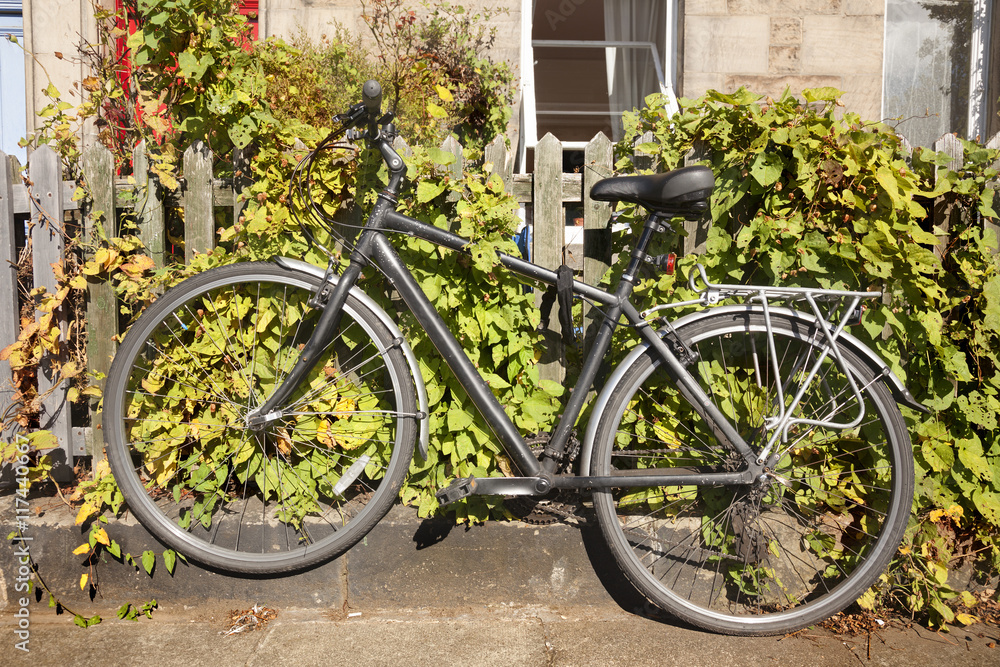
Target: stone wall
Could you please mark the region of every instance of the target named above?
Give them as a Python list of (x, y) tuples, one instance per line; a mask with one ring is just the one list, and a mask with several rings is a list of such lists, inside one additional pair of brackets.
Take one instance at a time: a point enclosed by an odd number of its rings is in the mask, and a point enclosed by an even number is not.
[(709, 89), (731, 91), (742, 85), (763, 94), (779, 97), (787, 87), (796, 95), (804, 88), (831, 86), (844, 91), (843, 101), (849, 109), (868, 119), (881, 119), (884, 18), (884, 0), (685, 0), (683, 23), (683, 75), (680, 87), (681, 95), (694, 99)]
[[(261, 0), (261, 36), (278, 36), (288, 39), (302, 32), (312, 40), (318, 40), (323, 34), (332, 34), (334, 24), (338, 23), (351, 33), (368, 37), (369, 29), (361, 18), (362, 6), (358, 0)], [(493, 9), (506, 8), (509, 14), (495, 18), (490, 22), (497, 28), (496, 41), (490, 55), (495, 60), (505, 60), (516, 70), (519, 63), (521, 23), (521, 0), (460, 0), (454, 4), (464, 5), (468, 11), (475, 13), (485, 7)], [(410, 4), (418, 11), (421, 7), (421, 3), (415, 0)]]
[(50, 82), (62, 93), (62, 99), (74, 105), (82, 103), (81, 91), (73, 85), (83, 80), (89, 73), (77, 57), (78, 46), (83, 40), (96, 41), (96, 25), (93, 18), (93, 10), (89, 0), (34, 0), (24, 2), (23, 7), (25, 50), (34, 56), (25, 59), (25, 73), (27, 132), (32, 133), (41, 123), (36, 114), (51, 102), (43, 93)]

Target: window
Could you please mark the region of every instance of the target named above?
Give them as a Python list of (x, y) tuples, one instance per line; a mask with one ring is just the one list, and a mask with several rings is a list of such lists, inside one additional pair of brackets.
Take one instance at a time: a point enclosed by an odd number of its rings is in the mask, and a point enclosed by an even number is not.
[[(0, 0), (0, 150), (9, 155), (16, 155), (23, 164), (26, 160), (26, 151), (17, 144), (26, 134), (25, 54), (22, 46), (24, 42), (23, 33), (22, 0)], [(15, 37), (19, 43), (13, 43), (7, 39), (8, 35)]]
[(623, 112), (640, 106), (650, 93), (663, 92), (673, 98), (677, 0), (523, 0), (522, 17), (526, 18), (522, 36), (522, 149), (530, 149), (547, 133), (551, 133), (566, 144), (582, 146), (602, 131), (615, 141), (622, 136), (621, 116)]
[(898, 130), (912, 145), (930, 146), (944, 134), (953, 132), (967, 138), (979, 138), (985, 142), (1000, 130), (997, 116), (998, 106), (1000, 67), (998, 43), (1000, 39), (1000, 11), (991, 0), (887, 0), (883, 117), (898, 120)]

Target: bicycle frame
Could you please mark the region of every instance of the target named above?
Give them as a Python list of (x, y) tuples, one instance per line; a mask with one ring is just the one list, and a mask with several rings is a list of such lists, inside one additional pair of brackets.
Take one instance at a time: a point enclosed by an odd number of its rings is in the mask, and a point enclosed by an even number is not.
[[(388, 185), (381, 192), (355, 245), (344, 273), (335, 279), (333, 264), (327, 269), (325, 283), (315, 303), (324, 310), (295, 367), (268, 401), (247, 417), (248, 425), (257, 429), (282, 416), (280, 408), (329, 342), (339, 323), (341, 309), (365, 266), (373, 262), (389, 280), (452, 371), (523, 477), (456, 480), (454, 497), (448, 488), (438, 494), (447, 502), (472, 494), (536, 495), (557, 488), (593, 488), (748, 484), (764, 473), (768, 455), (756, 455), (659, 334), (629, 300), (635, 279), (646, 257), (645, 251), (654, 234), (662, 230), (660, 214), (651, 212), (633, 248), (629, 263), (613, 294), (575, 279), (572, 285), (573, 292), (599, 304), (605, 314), (569, 399), (541, 458), (536, 458), (456, 339), (398, 255), (386, 233), (404, 233), (458, 252), (465, 252), (470, 240), (396, 212), (398, 197), (406, 172), (405, 164), (391, 145), (392, 133), (371, 126), (367, 142), (381, 153), (389, 172)], [(579, 474), (554, 474), (611, 343), (612, 336), (622, 316), (658, 356), (681, 395), (708, 426), (721, 447), (735, 451), (747, 464), (740, 472), (706, 472), (678, 469), (649, 469), (611, 476), (592, 476), (583, 468)], [(499, 253), (499, 263), (518, 274), (546, 285), (557, 284), (557, 273), (509, 254)], [(781, 427), (767, 445), (767, 453), (790, 422), (784, 411), (778, 421)], [(590, 461), (589, 441), (584, 444), (581, 461)], [(832, 337), (826, 328), (827, 342), (832, 346), (844, 323)]]
[[(606, 315), (592, 344), (578, 380), (541, 460), (535, 458), (528, 445), (396, 252), (385, 232), (398, 232), (417, 237), (458, 252), (464, 252), (469, 240), (394, 211), (395, 197), (389, 192), (382, 192), (351, 255), (351, 262), (330, 292), (322, 314), (298, 364), (275, 394), (250, 417), (251, 424), (260, 426), (280, 417), (280, 405), (309, 370), (311, 360), (325, 347), (337, 325), (340, 310), (363, 267), (372, 261), (387, 277), (452, 371), (523, 477), (478, 479), (474, 493), (501, 493), (509, 495), (529, 495), (548, 492), (551, 488), (599, 488), (659, 485), (711, 485), (749, 483), (758, 467), (757, 457), (666, 344), (628, 299), (646, 246), (659, 225), (652, 214), (633, 252), (632, 262), (613, 294), (575, 279), (572, 291), (600, 304)], [(742, 472), (704, 473), (671, 471), (628, 476), (600, 477), (585, 475), (554, 475), (559, 458), (565, 449), (622, 315), (658, 353), (682, 395), (713, 430), (721, 445), (734, 449), (747, 461), (748, 469)], [(517, 274), (547, 285), (556, 285), (556, 272), (508, 254), (498, 253), (500, 263)]]

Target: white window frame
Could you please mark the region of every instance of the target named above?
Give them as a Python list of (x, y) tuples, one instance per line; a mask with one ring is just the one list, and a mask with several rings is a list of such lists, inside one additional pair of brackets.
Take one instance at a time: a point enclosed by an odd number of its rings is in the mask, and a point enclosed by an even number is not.
[(989, 56), (991, 39), (1000, 39), (1000, 35), (990, 35), (994, 12), (1000, 11), (991, 0), (975, 0), (974, 9), (974, 24), (971, 48), (972, 54), (972, 62), (970, 84), (968, 126), (969, 138), (974, 139), (978, 136), (983, 142), (989, 139), (985, 134), (988, 120), (987, 115), (992, 101), (987, 99), (988, 85), (991, 76), (1000, 76), (1000, 72), (992, 71), (1000, 67), (1000, 63), (989, 63)]
[[(539, 115), (581, 115), (608, 116), (608, 111), (561, 111), (539, 112), (536, 105), (534, 71), (534, 48), (601, 48), (610, 51), (621, 48), (643, 49), (650, 50), (660, 84), (660, 92), (668, 97), (668, 109), (672, 114), (679, 109), (675, 95), (676, 65), (677, 0), (666, 0), (666, 51), (662, 56), (653, 42), (635, 42), (592, 40), (532, 40), (532, 20), (534, 13), (534, 0), (522, 0), (521, 15), (522, 19), (521, 38), (521, 94), (519, 160), (522, 174), (526, 172), (526, 155), (528, 149), (533, 149), (538, 144), (537, 128)], [(570, 149), (584, 149), (588, 142), (563, 142), (563, 147)]]
[(7, 154), (16, 156), (23, 164), (26, 160), (26, 149), (16, 143), (27, 134), (27, 116), (25, 79), (23, 10), (21, 0), (0, 0), (0, 39), (7, 40), (6, 35), (11, 35), (17, 39), (17, 44), (4, 44), (5, 53), (2, 55), (4, 66), (0, 72), (0, 136), (3, 140), (3, 149)]
[[(988, 85), (991, 76), (1000, 76), (1000, 63), (989, 63), (989, 57), (991, 40), (1000, 39), (1000, 35), (990, 35), (995, 12), (1000, 11), (994, 0), (973, 0), (973, 33), (972, 38), (969, 89), (969, 106), (967, 119), (968, 139), (974, 139), (978, 137), (983, 141), (990, 140), (985, 134), (989, 119), (988, 112), (993, 101), (986, 99), (989, 89)], [(889, 0), (885, 0), (883, 16), (887, 18), (884, 23), (883, 45), (887, 44), (890, 26), (888, 20), (888, 8)], [(881, 114), (884, 119), (887, 115), (886, 102), (886, 90), (883, 89)], [(883, 48), (883, 82), (887, 55)]]

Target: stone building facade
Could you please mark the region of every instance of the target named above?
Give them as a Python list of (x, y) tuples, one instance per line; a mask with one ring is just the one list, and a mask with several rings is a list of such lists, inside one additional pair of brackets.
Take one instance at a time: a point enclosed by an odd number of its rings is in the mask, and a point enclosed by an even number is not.
[(830, 86), (844, 91), (844, 105), (867, 119), (881, 118), (884, 16), (886, 0), (687, 0), (685, 4), (683, 90), (685, 96), (699, 96), (709, 89), (733, 90), (743, 85), (759, 93), (778, 96), (787, 88), (796, 93), (806, 88)]
[[(494, 20), (498, 36), (491, 57), (508, 61), (521, 81), (517, 121), (528, 146), (546, 131), (566, 134), (570, 140), (593, 136), (597, 129), (612, 132), (622, 109), (639, 104), (647, 93), (662, 90), (680, 97), (696, 98), (709, 89), (731, 90), (744, 85), (759, 93), (778, 96), (787, 88), (797, 94), (807, 87), (831, 86), (842, 90), (844, 105), (868, 119), (923, 116), (926, 127), (913, 130), (920, 144), (931, 134), (955, 131), (968, 136), (991, 136), (1000, 130), (996, 104), (1000, 93), (1000, 6), (989, 0), (467, 0), (459, 1), (471, 10), (487, 7), (507, 10)], [(79, 99), (73, 84), (86, 74), (68, 57), (82, 38), (93, 37), (90, 0), (29, 0), (24, 3), (26, 47), (35, 57), (25, 59), (29, 130), (36, 111), (47, 103), (41, 93), (49, 78), (73, 102)], [(301, 33), (315, 39), (331, 31), (333, 23), (365, 35), (359, 0), (258, 0), (256, 11), (260, 36), (291, 36)]]

